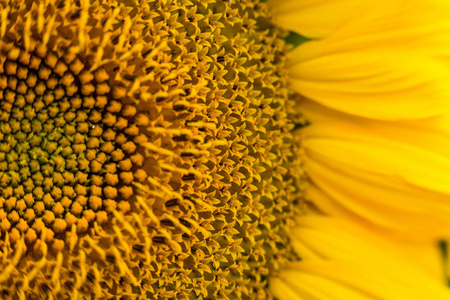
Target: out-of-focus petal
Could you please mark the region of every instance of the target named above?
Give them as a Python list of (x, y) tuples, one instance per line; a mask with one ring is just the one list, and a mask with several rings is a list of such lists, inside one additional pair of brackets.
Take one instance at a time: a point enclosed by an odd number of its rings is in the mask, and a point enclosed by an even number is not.
[(272, 290), (277, 298), (281, 300), (375, 300), (398, 299), (418, 300), (429, 299), (440, 300), (449, 299), (450, 295), (446, 287), (407, 264), (391, 261), (389, 265), (383, 267), (365, 264), (372, 258), (357, 262), (337, 261), (314, 261), (293, 263), (290, 268), (280, 273), (280, 277), (273, 278), (271, 282)]
[[(436, 245), (403, 243), (396, 240), (387, 238), (380, 232), (376, 230), (371, 230), (350, 219), (321, 216), (313, 214), (298, 220), (298, 226), (294, 229), (291, 237), (298, 254), (303, 257), (302, 261), (293, 263), (281, 272), (278, 278), (272, 280), (272, 290), (279, 299), (359, 299), (447, 299), (450, 293), (443, 283), (444, 279), (442, 275), (439, 252)], [(305, 248), (310, 255), (305, 255)], [(419, 283), (421, 288), (416, 288)]]
[[(450, 2), (440, 0), (407, 2), (400, 0), (393, 1), (366, 1), (364, 9), (351, 10), (351, 15), (344, 24), (322, 39), (309, 42), (296, 49), (290, 54), (292, 63), (290, 69), (292, 87), (298, 92), (307, 97), (339, 111), (370, 118), (392, 120), (422, 118), (439, 115), (450, 111), (448, 82), (450, 81), (449, 53), (450, 43), (450, 21), (447, 17), (450, 13)], [(338, 1), (349, 4), (354, 1)], [(328, 20), (322, 20), (326, 25)]]
[(306, 115), (312, 124), (304, 129), (303, 145), (306, 153), (305, 168), (314, 187), (318, 188), (329, 197), (330, 201), (321, 201), (322, 209), (327, 213), (334, 214), (343, 209), (348, 211), (391, 232), (400, 233), (404, 239), (425, 239), (449, 236), (450, 221), (448, 217), (450, 213), (450, 145), (448, 134), (441, 130), (433, 131), (434, 122), (424, 122), (423, 128), (411, 126), (412, 122), (386, 122), (354, 117), (330, 110), (305, 100), (302, 104)]
[(354, 0), (337, 0), (333, 1), (325, 0), (292, 0), (282, 1), (272, 0), (268, 2), (274, 12), (275, 21), (279, 26), (310, 38), (321, 38), (329, 35), (345, 24), (348, 19), (364, 5), (364, 1)]

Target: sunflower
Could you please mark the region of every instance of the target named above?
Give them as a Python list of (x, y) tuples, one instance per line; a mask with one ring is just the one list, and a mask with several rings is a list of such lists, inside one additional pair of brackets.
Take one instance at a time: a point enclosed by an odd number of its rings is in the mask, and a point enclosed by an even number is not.
[(26, 1), (0, 0), (0, 270), (0, 299), (269, 299), (273, 297), (267, 281), (282, 265), (297, 258), (289, 239), (289, 228), (302, 209), (302, 181), (299, 135), (293, 130), (300, 120), (291, 91), (287, 88), (286, 55), (289, 48), (284, 41), (287, 32), (271, 25), (267, 6), (256, 1), (176, 0)]
[[(449, 299), (442, 262), (448, 259), (448, 204), (450, 164), (448, 139), (450, 70), (446, 64), (450, 24), (447, 20), (450, 5), (443, 0), (392, 1), (314, 0), (276, 2), (199, 0), (7, 1), (0, 1), (0, 298), (5, 299), (301, 299)], [(301, 45), (293, 49), (284, 40)]]
[(304, 166), (307, 177), (306, 198), (311, 211), (306, 217), (298, 218), (292, 234), (294, 248), (303, 261), (291, 263), (272, 280), (273, 291), (281, 299), (449, 299), (450, 292), (446, 286), (445, 269), (441, 252), (448, 257), (446, 244), (450, 231), (450, 172), (449, 115), (450, 101), (448, 51), (450, 44), (449, 2), (440, 0), (422, 1), (355, 1), (351, 0), (329, 1), (317, 0), (274, 2), (270, 3), (278, 25), (292, 31), (302, 43), (289, 54), (290, 83), (292, 88), (304, 97), (297, 104), (309, 125), (301, 129), (303, 135), (302, 144), (305, 153)]

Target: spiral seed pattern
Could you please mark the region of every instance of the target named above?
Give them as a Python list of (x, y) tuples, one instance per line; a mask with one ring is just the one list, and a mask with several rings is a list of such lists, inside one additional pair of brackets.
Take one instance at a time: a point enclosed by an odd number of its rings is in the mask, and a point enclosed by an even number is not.
[(293, 131), (295, 122), (302, 122), (294, 112), (295, 100), (288, 88), (284, 66), (287, 47), (282, 39), (286, 33), (271, 25), (267, 6), (256, 1), (222, 2), (214, 0), (90, 1), (0, 1), (0, 267), (0, 298), (5, 299), (254, 299), (271, 299), (267, 278), (286, 261), (295, 258), (288, 237), (292, 216), (301, 212), (302, 180), (299, 138)]

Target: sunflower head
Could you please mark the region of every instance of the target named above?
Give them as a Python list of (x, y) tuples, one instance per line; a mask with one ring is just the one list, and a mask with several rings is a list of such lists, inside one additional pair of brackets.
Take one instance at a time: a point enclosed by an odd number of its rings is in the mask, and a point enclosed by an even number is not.
[(301, 164), (293, 145), (290, 101), (283, 67), (286, 48), (281, 38), (284, 33), (270, 25), (266, 6), (252, 2), (234, 3), (211, 1), (110, 1), (0, 1), (0, 257), (5, 271), (0, 276), (1, 293), (26, 299), (56, 296), (111, 298), (121, 296), (166, 299), (202, 298), (206, 299), (267, 297), (267, 275), (293, 255), (287, 239), (287, 228), (294, 213), (293, 204), (299, 200), (301, 175), (290, 172)]

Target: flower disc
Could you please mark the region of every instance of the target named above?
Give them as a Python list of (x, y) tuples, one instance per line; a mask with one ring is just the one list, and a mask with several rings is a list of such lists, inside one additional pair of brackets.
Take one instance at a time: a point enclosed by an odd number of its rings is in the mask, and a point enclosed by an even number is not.
[(36, 299), (61, 297), (65, 299), (164, 299), (271, 298), (266, 277), (285, 261), (294, 257), (286, 235), (296, 203), (300, 200), (300, 173), (290, 172), (301, 165), (294, 141), (290, 93), (286, 88), (283, 31), (270, 26), (266, 5), (250, 2), (234, 3), (211, 1), (110, 1), (0, 1), (0, 258), (3, 271), (0, 277), (0, 294), (2, 298)]

